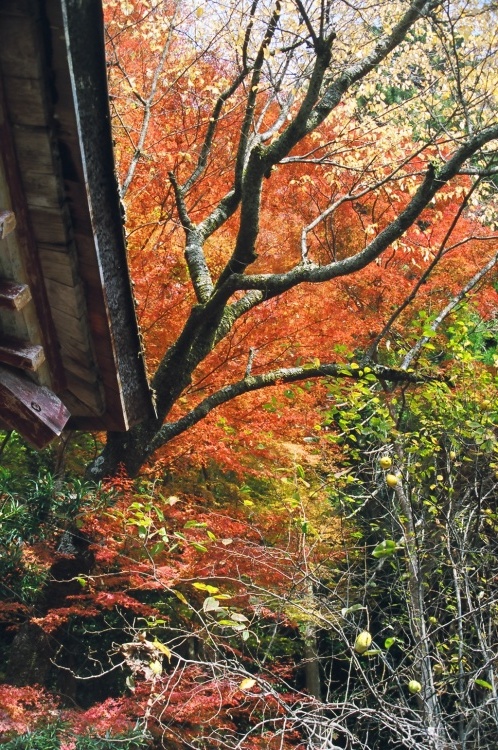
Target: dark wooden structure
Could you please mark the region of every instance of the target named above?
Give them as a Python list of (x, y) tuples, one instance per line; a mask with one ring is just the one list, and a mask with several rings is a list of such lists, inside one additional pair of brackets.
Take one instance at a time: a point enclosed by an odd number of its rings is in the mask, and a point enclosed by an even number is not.
[(115, 176), (107, 90), (101, 0), (0, 0), (0, 424), (18, 431), (34, 445), (41, 448), (65, 428), (122, 431), (152, 414), (153, 407), (144, 367), (127, 264), (121, 208)]

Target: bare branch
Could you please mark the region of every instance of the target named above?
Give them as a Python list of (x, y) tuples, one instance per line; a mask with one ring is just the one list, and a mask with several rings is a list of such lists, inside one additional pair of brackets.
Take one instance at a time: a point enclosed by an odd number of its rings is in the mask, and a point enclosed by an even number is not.
[(177, 208), (180, 219), (186, 235), (186, 239), (185, 256), (191, 279), (198, 301), (202, 303), (207, 301), (211, 295), (213, 288), (213, 284), (203, 249), (202, 239), (202, 235), (189, 218), (186, 205), (184, 201), (182, 189), (178, 185), (174, 174), (170, 172), (169, 177), (174, 190)]
[[(498, 262), (498, 253), (496, 253), (469, 281), (450, 301), (430, 325), (431, 330), (436, 331), (441, 324), (467, 295), (484, 277)], [(429, 342), (429, 337), (423, 335), (406, 355), (403, 360), (401, 367), (403, 369), (408, 368), (419, 353), (425, 343)]]
[(127, 174), (120, 189), (121, 198), (124, 198), (131, 183), (144, 146), (149, 126), (153, 106), (160, 77), (163, 71), (166, 60), (168, 56), (173, 37), (174, 23), (176, 14), (180, 5), (179, 0), (177, 0), (165, 42), (157, 65), (153, 76), (149, 95), (146, 100), (140, 97), (140, 100), (144, 107), (143, 118), (139, 137), (134, 154), (130, 163)]
[(472, 195), (478, 187), (480, 180), (475, 180), (471, 188), (466, 194), (453, 219), (449, 228), (432, 260), (420, 277), (410, 293), (405, 299), (394, 311), (386, 323), (369, 348), (369, 357), (373, 357), (378, 347), (380, 342), (387, 334), (394, 323), (405, 309), (410, 305), (417, 295), (422, 285), (426, 283), (432, 272), (436, 268), (442, 257), (452, 248), (447, 248), (447, 244), (464, 211), (465, 210)]
[(323, 42), (323, 47), (316, 50), (317, 60), (307, 93), (299, 112), (284, 132), (268, 149), (267, 158), (272, 165), (280, 162), (303, 137), (316, 129), (340, 102), (344, 94), (353, 84), (362, 79), (376, 67), (401, 43), (412, 26), (425, 14), (440, 4), (439, 2), (423, 0), (415, 0), (398, 23), (394, 27), (391, 33), (381, 38), (372, 52), (359, 62), (347, 67), (343, 73), (328, 86), (319, 103), (315, 106), (326, 69), (330, 60), (330, 45), (333, 40), (333, 35)]
[(247, 76), (249, 72), (249, 68), (244, 68), (235, 79), (231, 85), (221, 93), (217, 100), (212, 113), (209, 119), (209, 123), (205, 138), (201, 148), (196, 168), (182, 186), (182, 193), (186, 194), (200, 177), (206, 168), (207, 161), (212, 145), (219, 121), (223, 106), (236, 91)]

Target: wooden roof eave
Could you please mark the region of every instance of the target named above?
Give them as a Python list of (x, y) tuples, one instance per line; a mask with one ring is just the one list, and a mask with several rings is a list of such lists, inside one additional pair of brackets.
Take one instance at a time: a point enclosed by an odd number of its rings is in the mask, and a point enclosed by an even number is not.
[[(126, 429), (154, 414), (154, 408), (146, 374), (129, 273), (123, 225), (123, 218), (115, 170), (106, 73), (103, 13), (100, 1), (82, 3), (78, 0), (60, 0), (67, 51), (67, 60), (76, 117), (80, 156), (82, 164), (97, 263), (101, 281), (102, 298), (108, 325), (107, 336), (103, 337), (102, 324), (92, 319), (92, 308), (89, 309), (90, 326), (94, 328), (97, 358), (104, 372), (108, 371), (106, 361), (111, 351), (115, 366), (114, 371), (116, 389), (112, 397), (120, 399), (123, 418), (120, 429)], [(84, 419), (82, 428), (87, 429), (91, 420)], [(65, 144), (71, 152), (74, 145), (71, 141)]]
[(115, 176), (105, 63), (102, 6), (99, 0), (0, 0), (0, 85), (5, 81), (8, 97), (0, 102), (1, 148), (0, 179), (0, 238), (12, 233), (2, 244), (3, 270), (0, 281), (0, 315), (2, 319), (0, 350), (0, 419), (40, 448), (61, 431), (70, 416), (69, 426), (75, 429), (123, 430), (155, 413), (145, 371), (128, 268), (119, 195)]

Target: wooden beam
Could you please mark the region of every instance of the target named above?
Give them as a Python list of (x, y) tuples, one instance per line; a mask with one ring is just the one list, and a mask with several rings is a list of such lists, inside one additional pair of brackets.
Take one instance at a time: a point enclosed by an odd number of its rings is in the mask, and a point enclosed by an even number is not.
[(0, 309), (5, 309), (17, 311), (21, 310), (31, 299), (31, 295), (29, 287), (27, 285), (9, 281), (0, 280)]
[(14, 212), (10, 211), (11, 210), (0, 209), (0, 240), (3, 239), (15, 229), (16, 225), (16, 218)]
[[(40, 324), (44, 350), (50, 372), (52, 386), (56, 392), (63, 392), (66, 388), (64, 371), (60, 355), (60, 346), (53, 320), (44, 280), (31, 220), (22, 183), (20, 167), (14, 139), (13, 127), (4, 115), (8, 110), (6, 102), (2, 76), (0, 76), (0, 139), (4, 171), (9, 188), (11, 204), (16, 207), (17, 230), (16, 235), (23, 267), (26, 275), (25, 281), (30, 288)], [(45, 137), (50, 138), (46, 132)]]
[(69, 411), (55, 394), (48, 389), (37, 385), (24, 375), (0, 366), (0, 419), (9, 427), (17, 431), (30, 443), (38, 449), (42, 449), (54, 439), (60, 435), (70, 416)]
[(38, 369), (45, 360), (45, 355), (42, 346), (25, 342), (14, 338), (6, 337), (0, 338), (0, 363), (9, 365), (13, 367), (34, 372)]

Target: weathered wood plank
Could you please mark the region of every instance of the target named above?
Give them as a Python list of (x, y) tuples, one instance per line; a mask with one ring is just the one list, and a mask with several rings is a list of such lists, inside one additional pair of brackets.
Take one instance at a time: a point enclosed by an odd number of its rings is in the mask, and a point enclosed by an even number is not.
[(15, 229), (16, 225), (16, 218), (14, 212), (10, 210), (4, 209), (0, 209), (0, 239), (3, 239)]
[(79, 363), (81, 367), (86, 368), (91, 371), (96, 370), (95, 356), (87, 336), (79, 340), (75, 339), (70, 336), (65, 336), (61, 344), (62, 358), (65, 363), (68, 358)]
[[(17, 155), (17, 145), (14, 141), (12, 130), (7, 119), (2, 120), (0, 115), (0, 141), (2, 145), (2, 159), (6, 182), (9, 188), (11, 204), (16, 206), (17, 229), (13, 235), (16, 239), (19, 256), (22, 260), (24, 276), (15, 275), (11, 277), (28, 284), (33, 298), (33, 303), (36, 308), (40, 335), (31, 339), (43, 343), (48, 365), (42, 369), (50, 369), (50, 381), (55, 392), (63, 392), (65, 378), (59, 351), (59, 344), (44, 283), (41, 265), (38, 255), (31, 219), (24, 193)], [(5, 100), (5, 94), (0, 76), (0, 113), (8, 110)], [(67, 241), (65, 236), (60, 242)], [(49, 241), (55, 240), (52, 235)]]
[(75, 346), (79, 346), (83, 352), (88, 349), (89, 332), (86, 321), (68, 314), (67, 311), (54, 309), (53, 316), (56, 328), (59, 334), (59, 340), (62, 347), (66, 348), (66, 342), (71, 341)]
[(64, 201), (60, 188), (59, 182), (54, 175), (48, 175), (38, 172), (33, 169), (25, 169), (23, 172), (23, 182), (25, 190), (27, 203), (30, 208), (34, 207), (39, 208), (57, 209), (61, 207)]
[(33, 3), (29, 0), (2, 0), (2, 15), (24, 15), (29, 13), (33, 13)]
[(46, 279), (46, 287), (52, 310), (58, 310), (63, 311), (77, 319), (82, 320), (86, 317), (86, 305), (82, 288), (80, 283), (75, 286), (67, 286), (50, 279)]
[(42, 64), (39, 44), (39, 40), (42, 36), (41, 26), (37, 20), (29, 16), (4, 16), (0, 25), (0, 44), (2, 48), (2, 68), (4, 76), (13, 76), (25, 78), (42, 78)]
[(35, 79), (14, 77), (4, 77), (4, 83), (9, 103), (9, 113), (12, 124), (19, 125), (46, 127), (47, 117), (47, 106), (45, 100), (45, 94), (41, 80)]
[(61, 433), (71, 414), (57, 396), (47, 388), (39, 386), (23, 375), (0, 366), (0, 411), (3, 422), (20, 433), (24, 438), (38, 449), (42, 449)]
[(74, 286), (78, 281), (79, 277), (76, 260), (74, 253), (68, 252), (68, 248), (60, 245), (57, 251), (51, 245), (39, 245), (39, 254), (45, 278), (57, 281), (68, 286)]
[(48, 242), (63, 243), (68, 241), (66, 226), (62, 218), (61, 211), (52, 209), (46, 209), (35, 207), (29, 209), (35, 238), (39, 242)]
[(31, 295), (29, 287), (24, 284), (20, 284), (15, 282), (2, 280), (0, 283), (0, 308), (12, 310), (21, 310), (31, 299)]
[(63, 360), (66, 370), (80, 379), (80, 380), (89, 384), (94, 388), (98, 389), (100, 386), (100, 378), (96, 366), (91, 361), (87, 363), (83, 358), (74, 358), (63, 352)]
[(15, 138), (20, 167), (23, 168), (27, 165), (36, 166), (38, 173), (53, 174), (54, 166), (54, 155), (48, 133), (47, 127), (39, 128), (15, 127)]
[(45, 355), (42, 346), (28, 343), (12, 338), (5, 338), (0, 339), (0, 362), (18, 368), (35, 372), (45, 360)]
[(87, 415), (101, 416), (105, 413), (107, 405), (103, 399), (103, 394), (97, 384), (90, 384), (80, 379), (74, 373), (67, 371), (67, 379), (68, 391), (75, 395), (84, 406), (86, 411), (81, 412)]
[(75, 231), (74, 236), (75, 243), (77, 250), (79, 262), (89, 268), (94, 267), (98, 267), (96, 257), (96, 252), (92, 234), (86, 235)]

